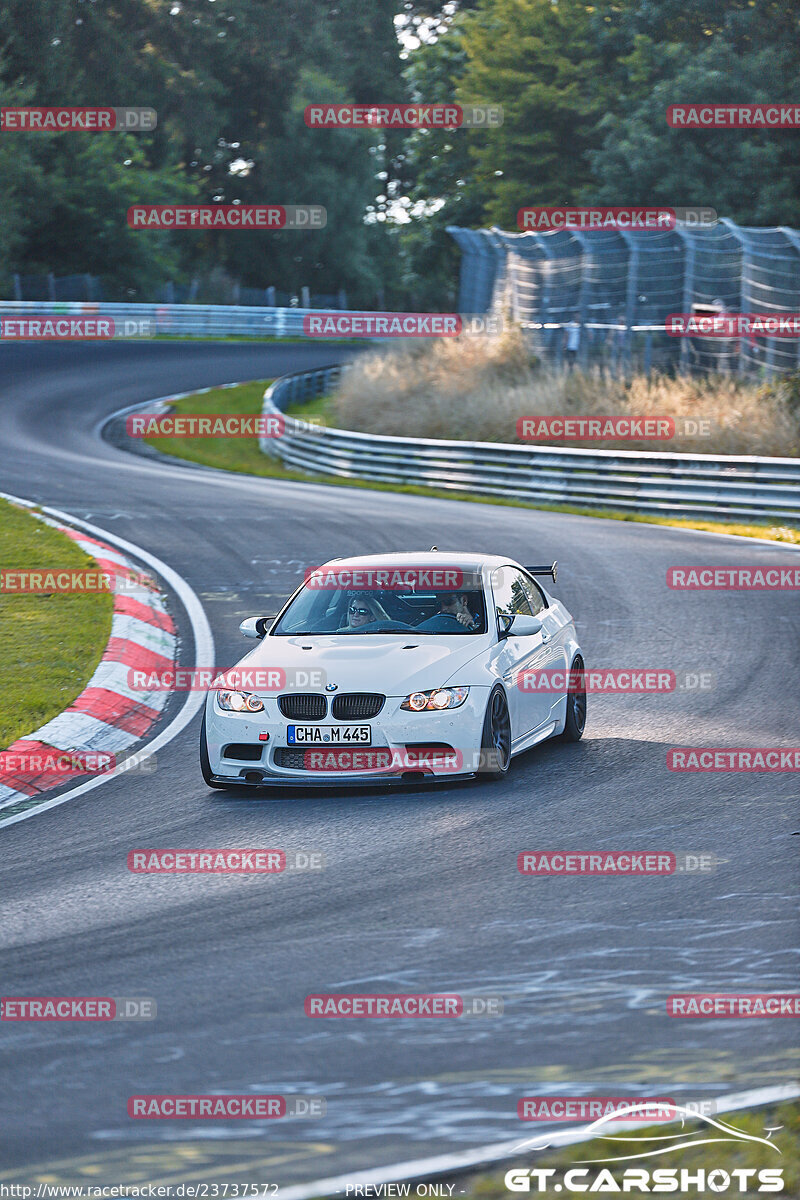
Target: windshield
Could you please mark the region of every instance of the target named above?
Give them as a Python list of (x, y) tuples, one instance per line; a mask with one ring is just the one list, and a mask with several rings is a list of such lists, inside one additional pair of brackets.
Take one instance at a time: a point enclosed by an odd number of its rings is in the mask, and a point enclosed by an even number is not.
[(362, 634), (401, 633), (413, 631), (415, 635), (478, 635), (486, 631), (486, 610), (482, 591), (478, 589), (461, 592), (450, 591), (446, 592), (378, 589), (368, 590), (322, 589), (304, 587), (283, 615), (271, 635), (330, 634)]

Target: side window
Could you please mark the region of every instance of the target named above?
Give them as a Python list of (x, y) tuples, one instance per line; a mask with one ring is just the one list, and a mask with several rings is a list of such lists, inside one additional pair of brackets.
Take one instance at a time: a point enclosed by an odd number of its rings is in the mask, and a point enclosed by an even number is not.
[(534, 615), (530, 602), (525, 578), (520, 572), (511, 567), (501, 567), (494, 573), (493, 580), (494, 602), (499, 615), (507, 615), (512, 616), (517, 614)]
[(533, 615), (538, 616), (547, 606), (544, 596), (537, 584), (528, 577), (523, 577), (524, 583), (529, 600), (531, 611)]

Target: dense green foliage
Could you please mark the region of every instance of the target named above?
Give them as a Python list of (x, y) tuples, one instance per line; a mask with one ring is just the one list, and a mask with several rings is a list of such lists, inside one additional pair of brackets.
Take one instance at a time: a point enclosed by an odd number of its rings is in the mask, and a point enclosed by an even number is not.
[[(468, 0), (443, 5), (429, 0), (6, 0), (0, 9), (0, 104), (148, 105), (158, 109), (158, 129), (149, 135), (5, 133), (0, 136), (0, 173), (5, 191), (0, 221), (0, 283), (7, 295), (10, 272), (102, 275), (108, 295), (146, 299), (163, 280), (215, 275), (253, 286), (331, 293), (344, 286), (352, 305), (448, 309), (454, 302), (458, 251), (444, 230), (447, 224), (515, 226), (517, 208), (528, 203), (706, 204), (744, 224), (800, 224), (800, 132), (671, 131), (664, 118), (667, 104), (684, 101), (791, 101), (800, 95), (800, 9), (796, 0)], [(145, 232), (128, 230), (124, 214), (133, 202), (323, 203), (329, 213), (327, 229), (306, 233)], [(506, 117), (499, 129), (416, 132), (307, 129), (302, 110), (310, 101), (451, 100), (501, 105)]]

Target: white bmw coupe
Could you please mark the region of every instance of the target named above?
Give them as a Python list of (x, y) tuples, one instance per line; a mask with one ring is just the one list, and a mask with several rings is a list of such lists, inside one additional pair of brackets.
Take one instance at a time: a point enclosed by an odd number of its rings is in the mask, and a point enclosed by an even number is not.
[(239, 629), (260, 644), (231, 670), (216, 678), (206, 699), (200, 739), (201, 770), (206, 784), (215, 788), (367, 785), (482, 776), (496, 779), (506, 775), (512, 757), (549, 738), (581, 739), (586, 717), (583, 660), (571, 614), (538, 581), (545, 575), (556, 581), (558, 565), (526, 567), (500, 556), (431, 551), (338, 559), (312, 570), (276, 617), (248, 617)]

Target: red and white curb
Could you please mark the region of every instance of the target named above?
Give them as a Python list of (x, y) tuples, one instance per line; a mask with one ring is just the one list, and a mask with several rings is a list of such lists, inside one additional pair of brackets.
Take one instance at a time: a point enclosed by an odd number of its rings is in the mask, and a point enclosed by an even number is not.
[[(176, 628), (154, 580), (147, 578), (135, 596), (117, 591), (114, 596), (111, 634), (101, 661), (84, 690), (64, 712), (6, 749), (5, 754), (35, 755), (42, 760), (42, 770), (0, 770), (0, 812), (88, 773), (77, 766), (66, 771), (58, 768), (59, 754), (100, 752), (120, 756), (143, 738), (160, 718), (171, 693), (162, 691), (135, 691), (129, 686), (128, 677), (131, 667), (157, 673), (174, 667), (177, 645)], [(141, 574), (133, 562), (104, 541), (67, 526), (34, 510), (30, 514), (61, 532), (95, 560), (102, 570), (111, 573), (127, 572)], [(145, 591), (148, 579), (152, 586)]]

